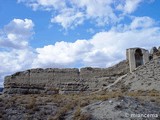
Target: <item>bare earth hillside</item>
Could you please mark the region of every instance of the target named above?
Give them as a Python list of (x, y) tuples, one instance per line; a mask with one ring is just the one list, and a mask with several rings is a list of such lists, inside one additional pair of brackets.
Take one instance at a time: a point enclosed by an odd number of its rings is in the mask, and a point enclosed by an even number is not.
[[(160, 120), (160, 58), (157, 58), (149, 62), (136, 68), (133, 72), (127, 72), (128, 69), (126, 60), (110, 68), (105, 69), (95, 68), (84, 68), (79, 71), (78, 69), (44, 69), (39, 69), (20, 72), (7, 77), (5, 81), (5, 87), (2, 95), (0, 95), (0, 119), (5, 120)], [(58, 79), (57, 75), (63, 75)], [(45, 81), (47, 78), (48, 82)], [(66, 76), (69, 74), (71, 76)], [(51, 84), (46, 84), (49, 82)], [(43, 72), (43, 75), (40, 73)], [(52, 85), (54, 86), (52, 89)]]

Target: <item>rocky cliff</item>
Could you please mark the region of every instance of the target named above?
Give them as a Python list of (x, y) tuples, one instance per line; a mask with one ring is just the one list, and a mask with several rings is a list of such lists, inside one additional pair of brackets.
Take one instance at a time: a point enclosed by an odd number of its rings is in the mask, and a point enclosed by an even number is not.
[(54, 68), (41, 69), (41, 68), (36, 69), (32, 69), (20, 72), (18, 72), (12, 75), (5, 77), (4, 88), (4, 93), (10, 93), (8, 94), (17, 93), (27, 94), (32, 93), (44, 93), (48, 94), (63, 93), (67, 93), (91, 91), (95, 91), (101, 88), (106, 86), (111, 83), (112, 83), (120, 76), (126, 74), (129, 70), (128, 62), (127, 61), (123, 61), (110, 68), (94, 68), (88, 67), (79, 69), (75, 68), (62, 69)]

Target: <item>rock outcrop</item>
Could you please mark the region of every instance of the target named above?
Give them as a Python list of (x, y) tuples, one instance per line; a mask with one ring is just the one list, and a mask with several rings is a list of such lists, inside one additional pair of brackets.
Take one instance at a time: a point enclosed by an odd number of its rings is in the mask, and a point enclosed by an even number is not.
[(138, 100), (134, 98), (128, 97), (123, 97), (119, 98), (116, 98), (105, 101), (99, 101), (95, 103), (91, 104), (87, 106), (82, 109), (82, 113), (85, 115), (90, 115), (90, 119), (93, 120), (145, 120), (158, 120), (160, 117), (160, 116), (158, 116), (160, 113), (159, 108), (160, 110), (160, 106), (154, 103), (150, 102), (146, 102)]
[(36, 69), (32, 69), (20, 72), (18, 72), (10, 76), (5, 77), (4, 88), (4, 93), (14, 94), (12, 93), (28, 94), (33, 93), (31, 94), (44, 93), (48, 94), (63, 93), (76, 93), (88, 91), (95, 91), (111, 83), (112, 83), (120, 76), (127, 73), (129, 69), (128, 63), (127, 61), (123, 61), (118, 64), (112, 67), (108, 68), (94, 68), (88, 67), (79, 69), (75, 68), (62, 69), (54, 68), (41, 69), (41, 68)]
[(112, 83), (114, 84), (106, 89), (110, 90), (114, 90), (131, 91), (148, 91), (153, 90), (160, 91), (160, 57), (155, 59), (154, 59), (144, 65), (140, 66), (133, 71), (134, 72), (128, 73), (126, 73), (128, 74), (117, 82), (115, 83), (117, 84)]

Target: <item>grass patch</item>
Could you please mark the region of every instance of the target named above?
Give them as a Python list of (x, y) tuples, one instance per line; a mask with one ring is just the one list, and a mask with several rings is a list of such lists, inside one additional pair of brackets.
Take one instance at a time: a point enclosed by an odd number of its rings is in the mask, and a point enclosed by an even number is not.
[[(43, 94), (39, 95), (38, 94), (30, 95), (19, 95), (3, 96), (3, 98), (0, 98), (0, 102), (4, 104), (4, 110), (6, 110), (12, 108), (17, 109), (21, 109), (25, 112), (22, 114), (26, 114), (24, 116), (28, 114), (32, 116), (33, 114), (38, 112), (39, 115), (44, 117), (45, 116), (50, 120), (57, 120), (64, 119), (64, 118), (67, 114), (72, 112), (74, 120), (89, 120), (91, 119), (91, 115), (87, 113), (81, 112), (82, 108), (94, 102), (100, 101), (104, 101), (113, 98), (125, 96), (130, 96), (136, 98), (142, 99), (144, 100), (148, 100), (152, 102), (159, 102), (160, 104), (160, 92), (155, 90), (150, 90), (152, 91), (136, 91), (126, 92), (116, 91), (112, 92), (102, 91), (98, 93), (88, 94), (90, 95), (82, 94), (74, 94), (62, 95), (58, 94), (54, 95), (47, 95)], [(54, 108), (53, 109), (56, 109), (55, 113), (53, 114), (46, 112), (46, 113), (42, 115), (43, 111), (45, 111), (48, 109), (44, 107), (50, 106), (48, 105), (52, 105), (58, 107), (56, 108), (58, 109)], [(3, 117), (4, 115), (5, 114), (1, 114), (0, 117)], [(52, 111), (52, 106), (50, 109)], [(31, 112), (31, 113), (29, 112), (30, 110)]]

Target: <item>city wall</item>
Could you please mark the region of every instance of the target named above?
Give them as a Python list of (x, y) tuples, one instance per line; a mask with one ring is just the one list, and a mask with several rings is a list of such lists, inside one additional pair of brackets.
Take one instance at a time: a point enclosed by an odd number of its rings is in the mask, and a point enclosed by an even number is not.
[(33, 93), (44, 93), (48, 94), (63, 93), (76, 93), (90, 91), (95, 91), (101, 88), (106, 86), (111, 83), (112, 83), (120, 76), (127, 73), (129, 70), (128, 62), (127, 61), (123, 61), (110, 68), (94, 68), (88, 67), (79, 69), (75, 68), (71, 68), (63, 69), (53, 68), (41, 69), (41, 68), (26, 70), (27, 71), (18, 72), (12, 75), (8, 76), (5, 77), (4, 88), (4, 93), (11, 93), (9, 94), (16, 93), (20, 93), (24, 94)]

